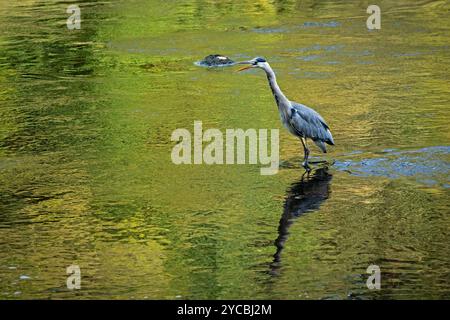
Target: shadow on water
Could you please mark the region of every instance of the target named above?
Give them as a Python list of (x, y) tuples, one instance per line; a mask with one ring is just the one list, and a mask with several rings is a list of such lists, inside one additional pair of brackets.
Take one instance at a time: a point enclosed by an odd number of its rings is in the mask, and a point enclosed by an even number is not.
[(289, 235), (289, 229), (296, 219), (305, 213), (318, 210), (323, 202), (329, 198), (330, 192), (330, 183), (332, 179), (332, 175), (328, 171), (328, 167), (323, 167), (316, 170), (311, 174), (308, 175), (304, 174), (299, 181), (292, 184), (288, 191), (286, 199), (284, 203), (284, 209), (280, 219), (278, 230), (278, 236), (275, 242), (276, 250), (273, 261), (270, 265), (270, 270), (272, 275), (278, 275), (281, 267), (281, 254), (284, 248)]

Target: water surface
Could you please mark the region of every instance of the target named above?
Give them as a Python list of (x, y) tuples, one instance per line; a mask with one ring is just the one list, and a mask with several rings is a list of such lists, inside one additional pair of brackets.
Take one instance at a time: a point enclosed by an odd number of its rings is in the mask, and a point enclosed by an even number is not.
[[(81, 30), (68, 30), (65, 24), (68, 1), (0, 1), (0, 297), (6, 299), (27, 298), (246, 299), (448, 298), (450, 294), (449, 143), (449, 4), (444, 1), (382, 1), (382, 30), (366, 30), (366, 4), (351, 1), (249, 1), (229, 2), (191, 1), (80, 1), (82, 17)], [(171, 132), (179, 127), (193, 130), (194, 120), (202, 120), (204, 128), (279, 128), (281, 168), (277, 175), (261, 177), (258, 165), (222, 166), (193, 165), (175, 166), (171, 161)], [(336, 164), (305, 177), (299, 165), (302, 155), (299, 142), (282, 129), (273, 99), (261, 69), (235, 74), (233, 68), (205, 69), (193, 63), (216, 52), (237, 60), (265, 56), (278, 75), (280, 85), (290, 99), (309, 105), (321, 113), (331, 126), (336, 144), (325, 157)], [(375, 263), (382, 270), (382, 291), (371, 291), (366, 288), (366, 268)], [(71, 291), (66, 288), (66, 268), (73, 264), (81, 266), (82, 290)], [(314, 148), (312, 156), (325, 158)]]

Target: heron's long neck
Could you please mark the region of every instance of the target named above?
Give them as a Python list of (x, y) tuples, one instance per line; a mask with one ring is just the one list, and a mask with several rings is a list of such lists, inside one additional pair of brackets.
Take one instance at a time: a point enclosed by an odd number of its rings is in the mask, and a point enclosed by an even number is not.
[(265, 69), (269, 84), (278, 106), (280, 108), (283, 106), (287, 106), (290, 104), (289, 101), (283, 93), (278, 85), (276, 80), (276, 76), (274, 72), (270, 66), (266, 66), (268, 67)]

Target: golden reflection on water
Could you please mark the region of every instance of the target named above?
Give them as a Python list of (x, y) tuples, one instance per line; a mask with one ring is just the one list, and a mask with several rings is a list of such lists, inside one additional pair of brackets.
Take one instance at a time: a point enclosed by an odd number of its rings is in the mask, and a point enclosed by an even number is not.
[[(449, 235), (448, 200), (449, 153), (448, 106), (448, 4), (443, 1), (400, 1), (382, 4), (382, 30), (367, 32), (365, 6), (347, 2), (310, 1), (242, 1), (234, 3), (187, 1), (172, 3), (153, 1), (82, 3), (82, 29), (71, 33), (65, 27), (65, 3), (53, 1), (0, 2), (0, 138), (0, 294), (2, 298), (293, 298), (448, 298)], [(334, 179), (326, 181), (327, 199), (291, 223), (275, 273), (271, 271), (283, 210), (301, 176), (299, 142), (280, 129), (282, 168), (277, 176), (259, 176), (259, 166), (174, 166), (170, 159), (172, 130), (184, 127), (192, 130), (194, 120), (202, 120), (205, 128), (282, 128), (265, 76), (256, 70), (237, 75), (230, 67), (212, 71), (192, 64), (210, 53), (223, 53), (236, 60), (260, 56), (266, 57), (278, 75), (280, 85), (289, 98), (315, 108), (329, 121), (337, 144), (326, 157), (337, 161), (330, 171)], [(383, 275), (383, 290), (374, 293), (365, 288), (366, 268), (373, 263), (380, 265)], [(66, 266), (79, 264), (82, 274), (82, 290), (73, 292), (66, 289)]]

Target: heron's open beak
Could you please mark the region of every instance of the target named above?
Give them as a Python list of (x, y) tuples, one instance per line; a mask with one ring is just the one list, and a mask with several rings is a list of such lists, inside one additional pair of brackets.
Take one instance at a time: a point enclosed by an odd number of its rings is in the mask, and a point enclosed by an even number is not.
[(249, 69), (252, 67), (250, 66), (246, 66), (241, 68), (240, 68), (237, 70), (235, 71), (238, 72)]
[(252, 68), (251, 67), (251, 65), (252, 63), (248, 61), (244, 61), (236, 63), (239, 64), (250, 64), (250, 66), (245, 66), (235, 71), (238, 72)]

